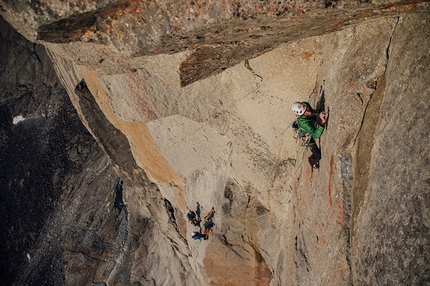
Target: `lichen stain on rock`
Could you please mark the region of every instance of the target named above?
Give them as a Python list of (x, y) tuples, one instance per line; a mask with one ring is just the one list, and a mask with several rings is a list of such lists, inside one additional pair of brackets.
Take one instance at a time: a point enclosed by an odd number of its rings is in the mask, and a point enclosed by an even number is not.
[(330, 209), (333, 205), (332, 190), (334, 183), (334, 160), (333, 155), (330, 160), (330, 175), (329, 179), (328, 190), (329, 201)]
[(171, 188), (176, 192), (176, 201), (177, 205), (183, 208), (185, 207), (185, 201), (182, 181), (177, 173), (176, 173), (162, 156), (157, 146), (151, 136), (145, 123), (141, 122), (130, 122), (119, 119), (115, 114), (110, 104), (107, 99), (100, 81), (97, 74), (93, 71), (83, 66), (78, 66), (77, 68), (85, 80), (90, 90), (107, 119), (128, 138), (132, 152), (138, 166), (142, 168), (150, 179), (160, 183), (171, 184), (178, 187)]
[(131, 91), (129, 94), (133, 95), (135, 100), (134, 101), (136, 105), (137, 105), (139, 109), (139, 113), (148, 121), (157, 119), (156, 111), (151, 103), (149, 96), (145, 89), (143, 87), (144, 85), (142, 81), (137, 72), (128, 73), (125, 82)]
[(114, 112), (118, 117), (126, 121), (139, 121), (148, 122), (157, 119), (157, 114), (155, 109), (140, 77), (138, 72), (133, 71), (118, 75), (103, 75), (99, 78), (107, 89), (106, 94)]

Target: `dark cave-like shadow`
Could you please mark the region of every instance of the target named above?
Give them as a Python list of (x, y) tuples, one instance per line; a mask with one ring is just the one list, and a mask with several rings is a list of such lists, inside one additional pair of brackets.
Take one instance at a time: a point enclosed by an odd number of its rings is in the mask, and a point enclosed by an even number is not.
[[(316, 105), (316, 109), (318, 112), (325, 111), (325, 96), (324, 83), (323, 83), (320, 88), (320, 95), (321, 95), (319, 100), (318, 101)], [(328, 129), (330, 112), (330, 108), (328, 108), (326, 117), (326, 121), (325, 128)]]
[(201, 215), (201, 210), (199, 202), (197, 202), (196, 211), (196, 213), (200, 221)]

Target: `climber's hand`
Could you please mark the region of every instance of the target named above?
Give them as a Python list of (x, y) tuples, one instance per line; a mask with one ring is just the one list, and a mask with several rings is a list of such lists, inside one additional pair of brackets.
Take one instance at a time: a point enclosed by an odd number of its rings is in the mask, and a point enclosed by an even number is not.
[(324, 111), (323, 111), (321, 112), (320, 112), (319, 116), (320, 118), (322, 123), (325, 123), (326, 121), (326, 115)]

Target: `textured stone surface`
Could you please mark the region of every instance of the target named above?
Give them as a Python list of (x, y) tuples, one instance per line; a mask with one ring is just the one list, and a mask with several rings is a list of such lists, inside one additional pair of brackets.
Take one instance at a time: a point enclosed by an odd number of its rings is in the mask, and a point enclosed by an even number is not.
[[(74, 217), (64, 219), (65, 239), (58, 251), (64, 267), (54, 275), (70, 284), (106, 283), (110, 285), (371, 285), (424, 285), (428, 282), (428, 167), (428, 106), (429, 20), (427, 3), (405, 3), (311, 2), (294, 1), (292, 10), (276, 14), (283, 3), (259, 7), (250, 1), (237, 16), (230, 10), (211, 9), (189, 17), (178, 17), (177, 21), (191, 21), (177, 34), (167, 31), (175, 13), (190, 13), (189, 3), (163, 9), (148, 4), (142, 29), (125, 32), (118, 27), (135, 24), (136, 9), (146, 5), (139, 1), (119, 5), (101, 2), (59, 9), (63, 3), (52, 2), (46, 11), (30, 8), (26, 26), (17, 18), (13, 7), (26, 7), (24, 2), (2, 1), (3, 15), (31, 38), (41, 31), (55, 70), (81, 119), (109, 159), (121, 180), (125, 206), (117, 203), (115, 212), (93, 222), (89, 231), (69, 230)], [(324, 107), (330, 117), (327, 129), (319, 142), (323, 153), (320, 170), (311, 171), (307, 161), (309, 151), (300, 147), (289, 128), (294, 118), (290, 110), (291, 102), (305, 100)], [(213, 206), (215, 226), (208, 241), (193, 241), (189, 234), (194, 228), (185, 219), (186, 208), (197, 208), (203, 217)], [(255, 37), (245, 41), (244, 25), (257, 22), (265, 27), (295, 25), (288, 37), (275, 37), (276, 29), (260, 29)], [(171, 33), (171, 38), (157, 43), (146, 40), (147, 47), (140, 46), (132, 39), (151, 28), (154, 35)], [(98, 205), (97, 200), (107, 195), (94, 193), (94, 202), (84, 195), (77, 205)], [(106, 38), (102, 27), (108, 24), (118, 28)], [(169, 54), (152, 55), (151, 49), (158, 46)], [(118, 199), (120, 184), (112, 176), (111, 192), (115, 187)], [(87, 19), (77, 28), (62, 24)], [(199, 33), (206, 36), (191, 44), (187, 41)], [(165, 10), (165, 22), (152, 20)], [(66, 211), (73, 209), (68, 201), (59, 201)], [(221, 30), (209, 37), (217, 25)], [(191, 77), (184, 83), (184, 72)], [(230, 4), (222, 1), (218, 9)], [(52, 18), (61, 14), (64, 21)], [(240, 19), (227, 18), (233, 13)], [(343, 29), (343, 24), (356, 24)], [(102, 207), (95, 215), (102, 216)], [(92, 265), (83, 271), (83, 264)]]
[[(118, 62), (122, 62), (131, 57), (159, 54), (171, 54), (186, 50), (192, 51), (181, 64), (180, 73), (182, 87), (220, 72), (247, 59), (253, 58), (276, 47), (280, 44), (293, 40), (327, 33), (339, 30), (348, 25), (355, 24), (367, 19), (388, 16), (395, 16), (403, 12), (429, 12), (430, 6), (426, 1), (306, 1), (298, 0), (261, 2), (257, 0), (235, 1), (226, 0), (220, 1), (138, 1), (134, 0), (120, 1), (81, 1), (77, 4), (73, 1), (28, 1), (1, 1), (2, 13), (6, 19), (10, 18), (16, 29), (30, 39), (56, 43), (75, 43), (86, 53), (77, 53), (76, 45), (65, 45), (68, 54), (77, 62), (94, 68), (109, 69), (116, 69)], [(99, 44), (104, 45), (103, 49), (93, 47)], [(127, 68), (122, 63), (120, 69)]]
[[(82, 124), (65, 91), (61, 85), (43, 46), (28, 42), (1, 19), (1, 70), (0, 75), (1, 89), (1, 149), (0, 153), (1, 183), (1, 225), (3, 230), (1, 236), (1, 275), (0, 280), (2, 285), (87, 285), (98, 280), (115, 281), (119, 275), (115, 274), (115, 260), (120, 258), (127, 238), (127, 214), (121, 196), (120, 179), (115, 173), (108, 159)], [(100, 271), (100, 265), (106, 265), (106, 270)]]
[[(330, 111), (329, 127), (321, 140), (323, 155), (323, 168), (316, 174), (305, 173), (299, 180), (296, 202), (297, 248), (296, 259), (300, 266), (297, 273), (299, 284), (315, 283), (325, 285), (336, 283), (340, 280), (356, 285), (394, 284), (428, 285), (428, 253), (425, 246), (428, 242), (428, 201), (425, 197), (428, 177), (426, 167), (428, 126), (423, 122), (427, 115), (418, 115), (422, 111), (427, 110), (428, 88), (425, 82), (427, 71), (420, 69), (428, 60), (428, 53), (424, 47), (428, 41), (428, 17), (406, 16), (383, 23), (376, 23), (360, 26), (351, 31), (341, 32), (331, 39), (327, 48), (332, 51), (332, 56), (326, 57), (319, 74), (324, 74), (326, 90), (326, 106)], [(409, 31), (416, 24), (426, 28)], [(420, 108), (412, 107), (414, 102), (420, 102)], [(411, 88), (399, 88), (407, 83)], [(407, 70), (414, 70), (404, 77)], [(411, 247), (411, 240), (418, 243)], [(421, 138), (416, 141), (405, 138)]]
[(382, 284), (395, 284), (428, 285), (430, 280), (429, 263), (429, 197), (429, 141), (428, 113), (429, 107), (429, 88), (426, 80), (429, 76), (428, 66), (430, 55), (426, 47), (429, 42), (429, 18), (411, 17), (401, 18), (392, 38), (392, 42), (388, 54), (389, 60), (387, 66), (385, 96), (380, 109), (380, 124), (376, 130), (377, 134), (372, 150), (372, 158), (368, 186), (366, 190), (365, 201), (357, 223), (354, 252), (358, 256), (356, 282), (363, 285)]

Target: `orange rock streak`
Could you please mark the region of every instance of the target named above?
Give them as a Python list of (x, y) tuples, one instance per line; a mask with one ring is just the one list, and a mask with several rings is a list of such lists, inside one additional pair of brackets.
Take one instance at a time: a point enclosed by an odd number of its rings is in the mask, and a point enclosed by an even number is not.
[(143, 169), (151, 180), (163, 183), (173, 184), (176, 195), (176, 202), (178, 206), (183, 207), (185, 206), (184, 194), (182, 181), (179, 176), (172, 168), (167, 161), (163, 158), (159, 149), (148, 130), (147, 126), (144, 122), (134, 121), (133, 122), (122, 120), (116, 116), (107, 98), (97, 74), (93, 71), (83, 66), (78, 66), (79, 71), (83, 77), (88, 87), (107, 119), (119, 130), (126, 135), (130, 143), (130, 147), (137, 164)]

